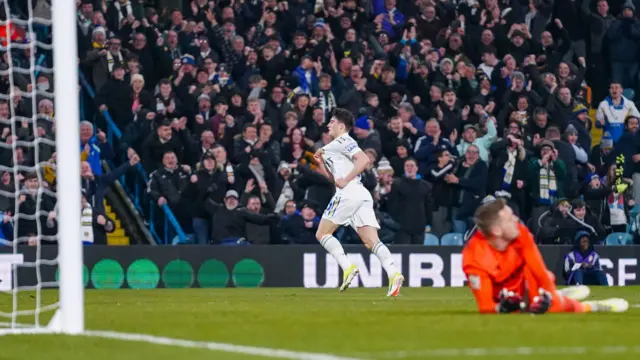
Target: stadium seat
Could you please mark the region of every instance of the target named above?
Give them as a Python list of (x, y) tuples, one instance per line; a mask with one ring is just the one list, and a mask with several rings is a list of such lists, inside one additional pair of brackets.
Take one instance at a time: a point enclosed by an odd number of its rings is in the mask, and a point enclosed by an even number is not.
[(618, 232), (616, 233), (612, 233), (607, 236), (605, 240), (605, 244), (608, 245), (630, 245), (633, 243), (633, 239), (632, 235), (627, 233)]
[(439, 240), (435, 235), (428, 233), (427, 232), (424, 236), (424, 241), (423, 245), (430, 246), (438, 246), (439, 244)]
[(448, 233), (450, 234), (445, 234), (441, 239), (440, 245), (444, 246), (462, 246), (464, 243), (464, 235), (460, 233)]

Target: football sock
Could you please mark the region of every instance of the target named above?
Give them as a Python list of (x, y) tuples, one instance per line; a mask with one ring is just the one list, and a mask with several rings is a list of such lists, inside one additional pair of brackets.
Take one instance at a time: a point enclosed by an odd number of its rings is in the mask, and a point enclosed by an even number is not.
[(334, 258), (342, 269), (344, 271), (348, 270), (352, 264), (348, 259), (341, 244), (334, 236), (330, 235), (326, 235), (321, 239), (320, 243)]
[(399, 272), (395, 265), (391, 254), (388, 248), (380, 241), (374, 245), (371, 251), (378, 258), (381, 263), (387, 274), (390, 278), (394, 275)]

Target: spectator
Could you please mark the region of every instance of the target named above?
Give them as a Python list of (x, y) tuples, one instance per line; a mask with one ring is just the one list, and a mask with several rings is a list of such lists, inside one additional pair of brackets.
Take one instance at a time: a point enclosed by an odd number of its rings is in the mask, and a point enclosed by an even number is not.
[(179, 133), (183, 138), (187, 135), (185, 130), (186, 122), (186, 118), (179, 120), (176, 119), (172, 122), (168, 120), (163, 120), (157, 127), (155, 133), (150, 134), (142, 145), (144, 164), (147, 171), (152, 172), (164, 166), (164, 157), (167, 152), (173, 153), (176, 158), (176, 162), (180, 162), (183, 157), (184, 144), (180, 138), (174, 136), (174, 132)]
[(563, 188), (566, 177), (566, 168), (564, 162), (558, 158), (558, 152), (555, 147), (553, 142), (546, 140), (542, 140), (539, 147), (539, 155), (531, 159), (528, 168), (528, 180), (530, 192), (530, 196), (532, 200), (531, 229), (537, 234), (539, 220), (542, 214), (550, 210), (550, 206), (559, 199), (564, 197), (564, 193)]
[(91, 167), (93, 174), (98, 175), (102, 175), (102, 169), (101, 160), (110, 160), (114, 157), (113, 150), (107, 141), (106, 134), (100, 130), (96, 136), (94, 136), (94, 125), (87, 121), (82, 121), (80, 124), (80, 135), (81, 151), (87, 155), (86, 160)]
[(388, 202), (388, 211), (391, 215), (394, 221), (398, 223), (400, 227), (396, 233), (393, 242), (395, 244), (409, 244), (418, 245), (423, 243), (424, 237), (424, 233), (431, 230), (432, 219), (430, 218), (432, 213), (432, 192), (431, 185), (424, 180), (417, 174), (418, 168), (415, 159), (409, 159), (404, 162), (404, 176), (396, 180), (391, 187)]
[(564, 265), (564, 274), (568, 285), (594, 285), (607, 286), (608, 282), (605, 273), (602, 269), (600, 262), (600, 257), (594, 249), (589, 233), (585, 231), (580, 231), (576, 233), (572, 251), (565, 256)]
[(353, 131), (356, 136), (356, 139), (361, 149), (365, 150), (367, 149), (371, 149), (375, 150), (376, 154), (382, 154), (382, 147), (379, 133), (371, 128), (370, 122), (366, 115), (356, 119), (354, 126)]
[(197, 172), (191, 175), (190, 182), (197, 188), (192, 193), (196, 196), (192, 199), (194, 206), (194, 217), (192, 222), (194, 231), (196, 244), (209, 244), (210, 229), (211, 225), (209, 216), (205, 209), (205, 204), (210, 198), (217, 202), (221, 202), (229, 186), (227, 174), (217, 166), (215, 156), (210, 152), (205, 152), (198, 164)]
[(283, 220), (282, 230), (283, 232), (283, 242), (293, 244), (303, 244), (307, 245), (316, 243), (315, 233), (318, 227), (320, 219), (316, 214), (316, 211), (310, 203), (304, 203), (301, 209), (290, 215), (286, 215)]
[[(601, 128), (608, 132), (615, 143), (622, 135), (626, 126), (625, 121), (628, 115), (638, 118), (640, 115), (634, 103), (622, 95), (623, 88), (619, 80), (611, 83), (609, 87), (609, 95), (599, 104), (596, 115), (596, 127)], [(627, 74), (626, 76), (631, 76)]]
[(611, 64), (611, 74), (613, 81), (617, 82), (625, 88), (634, 88), (636, 84), (636, 80), (638, 72), (638, 61), (636, 57), (629, 54), (635, 53), (640, 49), (637, 43), (640, 38), (640, 23), (633, 17), (636, 10), (635, 6), (631, 0), (627, 0), (622, 7), (621, 14), (618, 19), (614, 20), (607, 31), (607, 37), (610, 42), (609, 53)]
[(112, 233), (115, 229), (115, 222), (105, 214), (94, 211), (91, 205), (87, 200), (87, 198), (83, 192), (82, 198), (81, 211), (81, 231), (83, 235), (82, 240), (84, 244), (92, 244), (107, 245), (107, 240), (106, 233)]
[(596, 174), (589, 174), (587, 177), (587, 183), (586, 188), (583, 192), (584, 194), (584, 200), (595, 216), (598, 222), (602, 223), (602, 216), (604, 213), (606, 204), (605, 200), (612, 191), (612, 187), (607, 187), (601, 182), (600, 177)]
[(471, 145), (466, 150), (463, 161), (459, 162), (454, 168), (452, 173), (445, 175), (444, 181), (449, 184), (452, 189), (453, 201), (453, 205), (451, 217), (454, 225), (454, 232), (461, 233), (465, 233), (471, 222), (473, 214), (485, 195), (487, 182), (488, 170), (486, 163), (479, 159), (479, 148), (475, 145)]
[(615, 164), (610, 166), (606, 179), (606, 183), (605, 187), (610, 187), (613, 191), (607, 197), (605, 201), (606, 204), (602, 219), (603, 224), (609, 226), (612, 232), (626, 232), (629, 221), (628, 215), (629, 209), (635, 205), (632, 195), (631, 187), (632, 183), (632, 179), (623, 178), (621, 170)]
[[(238, 243), (239, 240), (246, 239), (247, 224), (266, 225), (273, 218), (278, 216), (274, 214), (265, 216), (248, 210), (238, 208), (238, 193), (234, 190), (228, 190), (224, 199), (224, 204), (215, 203), (211, 198), (207, 200), (206, 207), (207, 211), (212, 215), (211, 223), (216, 225), (212, 227), (212, 233), (211, 237), (214, 244), (231, 243)], [(255, 210), (258, 206), (254, 200), (253, 209)]]
[(197, 178), (190, 178), (191, 168), (187, 165), (179, 165), (178, 159), (175, 153), (171, 151), (166, 151), (162, 157), (162, 167), (151, 173), (147, 191), (151, 197), (160, 207), (166, 204), (172, 208), (180, 225), (188, 231), (191, 227), (191, 217), (193, 208), (190, 200), (193, 196), (189, 193), (194, 190), (189, 184), (197, 182)]
[(488, 160), (488, 151), (494, 141), (495, 141), (497, 133), (495, 123), (494, 124), (495, 118), (485, 118), (486, 122), (487, 131), (485, 135), (481, 137), (478, 137), (479, 128), (475, 125), (468, 124), (464, 126), (461, 142), (457, 146), (457, 150), (459, 154), (466, 153), (466, 149), (471, 145), (475, 145), (480, 151), (480, 159), (486, 163)]
[(440, 126), (439, 121), (432, 119), (427, 122), (425, 132), (426, 134), (418, 139), (415, 146), (414, 155), (419, 165), (419, 173), (424, 177), (427, 173), (427, 169), (433, 164), (437, 162), (436, 155), (441, 150), (447, 150), (450, 154), (457, 155), (457, 151), (453, 145), (451, 139), (455, 139), (455, 134), (450, 138), (444, 138)]
[(519, 214), (525, 209), (525, 183), (527, 176), (526, 153), (523, 144), (522, 136), (519, 132), (519, 128), (516, 124), (516, 133), (507, 135), (505, 140), (501, 140), (491, 145), (491, 161), (489, 165), (488, 180), (488, 194), (493, 195), (499, 191), (506, 191), (511, 194), (511, 203), (514, 204), (514, 211)]

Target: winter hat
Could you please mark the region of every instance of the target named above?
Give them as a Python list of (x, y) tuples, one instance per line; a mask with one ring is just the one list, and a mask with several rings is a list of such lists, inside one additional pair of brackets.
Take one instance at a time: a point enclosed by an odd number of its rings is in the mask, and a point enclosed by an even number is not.
[(318, 21), (314, 24), (313, 29), (314, 29), (318, 27), (325, 29), (324, 28), (325, 23), (322, 21)]
[(539, 148), (541, 151), (543, 147), (549, 147), (554, 150), (555, 148), (555, 147), (552, 141), (548, 140), (544, 139), (546, 140), (542, 140), (539, 146)]
[(578, 135), (578, 131), (577, 130), (573, 124), (569, 124), (566, 129), (564, 133), (566, 135), (571, 135), (569, 134)]
[(182, 64), (187, 64), (195, 66), (196, 64), (195, 59), (192, 55), (188, 54), (184, 54), (186, 55), (182, 56), (181, 61)]
[(441, 68), (443, 68), (445, 63), (447, 62), (451, 64), (453, 66), (454, 64), (452, 60), (448, 58), (444, 58), (440, 61), (439, 66)]
[(472, 129), (477, 132), (475, 133), (479, 132), (479, 129), (477, 125), (471, 124), (465, 124), (463, 128), (463, 132), (469, 129)]
[(582, 113), (587, 113), (588, 111), (587, 107), (582, 104), (578, 104), (578, 105), (574, 107), (573, 111), (573, 115), (577, 116), (578, 115)]
[(93, 30), (92, 35), (94, 38), (97, 34), (101, 34), (105, 36), (106, 36), (106, 30), (102, 27), (97, 27)]
[(393, 168), (391, 167), (390, 162), (385, 158), (387, 157), (383, 157), (378, 163), (377, 171), (380, 172), (386, 171), (390, 171), (393, 172)]
[(613, 141), (611, 136), (609, 132), (605, 132), (601, 140), (601, 148), (613, 148)]
[(600, 178), (598, 174), (594, 173), (590, 173), (586, 176), (586, 180), (585, 178), (587, 184), (589, 183), (595, 178), (599, 179)]
[(279, 172), (284, 169), (290, 170), (289, 168), (289, 164), (287, 162), (283, 161), (281, 161), (279, 165), (277, 171), (278, 169), (278, 173)]
[(370, 125), (368, 120), (368, 116), (364, 115), (356, 119), (355, 123), (355, 127), (365, 130), (369, 130), (370, 129)]
[(511, 76), (513, 80), (514, 79), (519, 78), (523, 81), (525, 80), (525, 77), (523, 73), (519, 71), (514, 71)]
[(636, 9), (635, 6), (631, 0), (627, 0), (623, 5), (621, 9), (621, 10), (628, 9), (632, 10), (634, 13)]

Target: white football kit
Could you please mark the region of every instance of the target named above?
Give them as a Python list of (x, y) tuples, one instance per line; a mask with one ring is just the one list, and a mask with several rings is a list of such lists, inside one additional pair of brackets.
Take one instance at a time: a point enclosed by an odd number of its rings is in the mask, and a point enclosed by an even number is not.
[[(336, 192), (329, 204), (322, 217), (338, 225), (349, 225), (355, 229), (365, 226), (380, 228), (373, 208), (373, 201), (371, 193), (362, 185), (359, 174), (342, 189), (336, 187)], [(322, 153), (325, 166), (335, 179), (345, 178), (354, 168), (354, 163), (353, 156), (362, 151), (357, 144), (356, 141), (347, 134), (337, 138), (322, 148)]]

